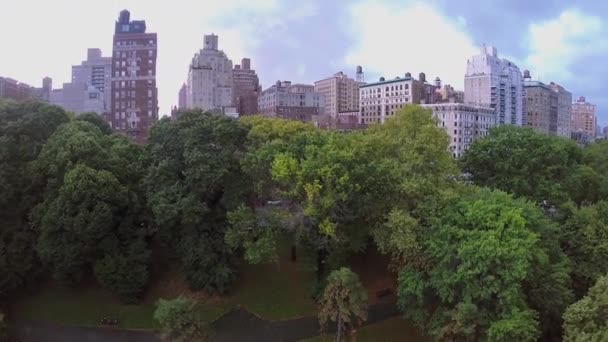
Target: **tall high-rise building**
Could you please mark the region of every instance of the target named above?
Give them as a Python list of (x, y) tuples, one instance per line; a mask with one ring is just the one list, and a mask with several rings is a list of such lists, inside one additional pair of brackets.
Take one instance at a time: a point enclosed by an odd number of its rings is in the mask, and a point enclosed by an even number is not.
[(314, 122), (316, 116), (320, 116), (324, 114), (324, 98), (322, 94), (315, 92), (313, 85), (296, 84), (292, 85), (290, 81), (277, 81), (276, 84), (265, 90), (261, 94), (258, 101), (258, 105), (260, 113), (266, 116), (308, 122)]
[(577, 137), (576, 140), (585, 140), (592, 141), (595, 137), (595, 133), (597, 122), (595, 110), (597, 105), (587, 102), (585, 97), (583, 96), (578, 98), (576, 102), (572, 104), (572, 134)]
[(111, 100), (111, 83), (112, 61), (112, 57), (102, 57), (102, 53), (100, 49), (88, 49), (87, 54), (87, 59), (79, 65), (72, 66), (72, 73), (71, 82), (63, 84), (62, 88), (54, 89), (50, 97), (50, 102), (78, 115), (87, 112), (94, 112), (98, 114), (103, 115), (110, 112)]
[(383, 123), (389, 118), (393, 116), (402, 108), (408, 104), (431, 104), (436, 102), (436, 85), (429, 84), (424, 73), (420, 73), (418, 79), (414, 79), (408, 71), (404, 78), (398, 77), (391, 80), (387, 80), (382, 76), (378, 82), (365, 84), (360, 86), (360, 97), (359, 95), (360, 109), (359, 124)]
[(533, 81), (529, 71), (525, 69), (524, 74), (524, 84), (526, 100), (525, 107), (526, 125), (539, 132), (569, 138), (571, 134), (571, 109), (572, 95), (561, 86), (553, 82), (547, 85), (539, 81)]
[(157, 33), (146, 33), (146, 21), (131, 21), (129, 11), (123, 9), (115, 26), (115, 32), (113, 40), (113, 46), (111, 88), (111, 113), (108, 120), (115, 131), (125, 134), (138, 143), (142, 143), (146, 141), (150, 129), (158, 120), (158, 93), (156, 81), (157, 39)]
[(465, 103), (483, 106), (489, 106), (495, 109), (497, 125), (507, 124), (520, 125), (525, 125), (524, 108), (524, 98), (525, 98), (522, 75), (520, 69), (512, 62), (498, 57), (497, 48), (483, 45), (480, 54), (472, 57), (467, 63), (467, 69), (465, 79)]
[(562, 137), (569, 138), (571, 137), (572, 115), (572, 94), (560, 85), (553, 82), (549, 85), (554, 92), (557, 93), (557, 113), (556, 128), (554, 131), (552, 127), (551, 133)]
[(233, 79), (233, 102), (236, 107), (237, 112), (242, 116), (253, 115), (258, 113), (258, 100), (261, 90), (259, 79), (255, 71), (251, 69), (251, 62), (249, 58), (243, 58), (240, 65), (235, 65), (232, 71)]
[(187, 87), (185, 83), (184, 83), (180, 89), (178, 96), (178, 109), (182, 110), (186, 108), (187, 108)]
[(350, 78), (342, 72), (338, 72), (331, 77), (315, 82), (315, 92), (322, 94), (324, 97), (325, 105), (324, 114), (329, 115), (331, 118), (336, 119), (339, 113), (351, 112), (359, 110), (359, 87), (362, 83)]
[(204, 36), (204, 46), (199, 52), (195, 54), (191, 62), (189, 69), (187, 85), (187, 107), (201, 109), (205, 111), (220, 112), (225, 112), (227, 108), (234, 107), (233, 98), (233, 66), (232, 62), (223, 51), (218, 50), (219, 42), (219, 36), (212, 34)]
[(72, 83), (82, 83), (94, 87), (103, 94), (104, 109), (108, 111), (110, 110), (111, 100), (111, 89), (112, 67), (112, 57), (103, 57), (100, 49), (92, 48), (87, 50), (87, 60), (84, 61), (79, 65), (72, 66)]

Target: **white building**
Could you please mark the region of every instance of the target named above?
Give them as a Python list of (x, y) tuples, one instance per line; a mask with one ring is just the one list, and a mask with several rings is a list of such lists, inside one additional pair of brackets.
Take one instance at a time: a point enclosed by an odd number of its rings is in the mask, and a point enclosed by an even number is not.
[(495, 47), (483, 45), (480, 54), (472, 57), (467, 63), (467, 70), (465, 78), (465, 103), (473, 104), (481, 106), (489, 106), (495, 109), (496, 117), (496, 121), (498, 125), (507, 124), (520, 125), (525, 125), (524, 106), (524, 96), (523, 77), (521, 71), (514, 63), (507, 60), (499, 58)]
[(393, 116), (402, 108), (407, 104), (427, 104), (435, 102), (435, 94), (436, 86), (426, 82), (426, 77), (424, 73), (420, 73), (418, 80), (412, 78), (410, 73), (406, 73), (404, 78), (398, 77), (392, 80), (386, 80), (383, 76), (378, 82), (365, 84), (360, 86), (359, 104), (360, 112), (359, 123), (363, 124), (378, 123), (384, 123), (386, 119)]
[(438, 121), (438, 126), (444, 128), (449, 135), (450, 143), (449, 148), (454, 158), (460, 158), (475, 139), (488, 135), (489, 129), (495, 126), (494, 113), (494, 109), (490, 107), (484, 107), (466, 104), (456, 103), (439, 103), (437, 104), (423, 104), (421, 106), (432, 110), (434, 116)]
[(54, 89), (51, 94), (51, 103), (60, 106), (66, 110), (74, 113), (78, 115), (83, 113), (92, 112), (99, 114), (105, 113), (104, 94), (93, 86), (88, 86), (82, 83), (64, 83), (62, 89)]
[(312, 122), (315, 116), (324, 115), (325, 100), (323, 95), (316, 92), (313, 85), (297, 84), (293, 84), (289, 81), (277, 81), (276, 84), (263, 91), (258, 99), (258, 107), (260, 114), (271, 117), (276, 117), (307, 122)]
[(88, 49), (87, 54), (87, 60), (84, 61), (79, 65), (72, 66), (72, 79), (71, 83), (80, 83), (87, 84), (87, 86), (93, 86), (103, 94), (104, 109), (109, 112), (111, 100), (111, 88), (112, 66), (112, 57), (103, 57), (101, 49)]
[(207, 111), (223, 112), (225, 107), (234, 107), (233, 98), (233, 66), (232, 62), (223, 51), (218, 50), (218, 35), (204, 35), (204, 47), (199, 52), (195, 54), (190, 65), (187, 84), (186, 101), (187, 108), (197, 108)]
[(70, 83), (64, 83), (62, 88), (53, 90), (50, 97), (50, 102), (76, 114), (76, 115), (87, 112), (94, 112), (100, 114), (110, 112), (111, 94), (112, 57), (102, 57), (102, 53), (100, 49), (88, 49), (87, 54), (87, 59), (79, 65), (72, 66), (72, 77)]

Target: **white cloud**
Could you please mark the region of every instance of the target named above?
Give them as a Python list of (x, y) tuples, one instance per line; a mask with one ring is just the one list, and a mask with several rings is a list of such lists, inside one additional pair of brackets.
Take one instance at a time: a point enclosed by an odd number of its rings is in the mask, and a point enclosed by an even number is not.
[(361, 65), (367, 74), (383, 75), (387, 78), (402, 77), (407, 71), (415, 75), (423, 71), (429, 80), (440, 77), (444, 84), (449, 84), (462, 89), (466, 70), (466, 61), (478, 50), (465, 30), (466, 22), (462, 17), (452, 19), (444, 16), (428, 3), (415, 2), (405, 6), (397, 7), (371, 0), (366, 0), (354, 4), (350, 9), (350, 32), (357, 43), (346, 55), (345, 62), (350, 66)]
[(584, 58), (598, 54), (608, 52), (608, 32), (600, 17), (584, 13), (575, 9), (570, 9), (561, 13), (559, 17), (546, 21), (530, 24), (527, 42), (530, 53), (525, 61), (533, 73), (533, 77), (560, 81), (565, 82), (574, 79), (574, 75), (570, 70), (573, 65), (579, 62)]

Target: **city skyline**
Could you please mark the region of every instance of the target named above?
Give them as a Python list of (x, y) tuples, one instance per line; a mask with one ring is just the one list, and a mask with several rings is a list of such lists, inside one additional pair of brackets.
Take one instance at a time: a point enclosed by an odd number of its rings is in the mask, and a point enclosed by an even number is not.
[[(13, 47), (0, 56), (0, 74), (39, 87), (43, 76), (53, 77), (54, 86), (70, 81), (70, 68), (85, 59), (88, 48), (100, 48), (104, 56), (111, 55), (113, 24), (120, 10), (127, 9), (146, 22), (150, 31), (159, 33), (158, 82), (160, 115), (169, 115), (171, 107), (178, 104), (177, 94), (186, 77), (192, 53), (202, 45), (204, 35), (214, 33), (220, 36), (222, 48), (233, 62), (250, 57), (265, 90), (278, 79), (310, 84), (341, 71), (354, 78), (356, 64), (364, 67), (367, 81), (375, 81), (381, 76), (391, 79), (406, 72), (416, 75), (422, 71), (431, 77), (440, 76), (443, 82), (462, 91), (467, 62), (484, 43), (498, 47), (502, 56), (516, 63), (521, 70), (529, 69), (539, 81), (559, 83), (572, 92), (573, 98), (584, 96), (598, 107), (598, 121), (602, 126), (608, 123), (608, 100), (603, 97), (600, 83), (602, 72), (608, 72), (598, 57), (608, 52), (607, 28), (600, 16), (608, 11), (608, 4), (590, 2), (573, 7), (566, 1), (555, 1), (551, 9), (521, 1), (475, 5), (462, 1), (347, 1), (341, 2), (313, 0), (296, 4), (282, 0), (265, 0), (252, 3), (243, 0), (207, 1), (203, 3), (183, 0), (174, 1), (170, 5), (131, 0), (105, 2), (96, 6), (94, 16), (86, 2), (62, 0), (51, 3), (29, 0), (10, 4), (10, 10), (0, 14), (0, 28), (4, 33), (21, 26), (25, 17), (31, 26), (1, 38), (3, 45)], [(395, 32), (402, 32), (407, 44), (394, 43)], [(497, 22), (509, 23), (510, 30), (492, 29)], [(413, 27), (425, 27), (423, 36), (414, 34)], [(54, 48), (61, 40), (70, 41), (59, 49)], [(39, 56), (40, 50), (49, 52), (41, 62)], [(338, 19), (330, 13), (344, 13)], [(43, 28), (47, 38), (36, 28)], [(36, 44), (23, 43), (35, 40)]]

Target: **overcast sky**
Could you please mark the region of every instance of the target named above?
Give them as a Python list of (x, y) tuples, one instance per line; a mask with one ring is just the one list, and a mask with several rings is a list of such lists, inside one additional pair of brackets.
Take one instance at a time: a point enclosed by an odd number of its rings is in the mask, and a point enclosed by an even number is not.
[(110, 56), (114, 23), (121, 9), (130, 9), (132, 19), (145, 19), (150, 32), (158, 32), (159, 55), (157, 71), (161, 114), (169, 113), (170, 107), (177, 104), (177, 94), (181, 84), (186, 80), (189, 60), (202, 45), (203, 35), (213, 32), (220, 36), (220, 46), (237, 65), (243, 57), (250, 57), (265, 88), (279, 79), (310, 83), (339, 71), (354, 75), (355, 65), (362, 65), (369, 81), (383, 76), (392, 78), (410, 72), (415, 75), (424, 71), (430, 80), (438, 76), (445, 82), (462, 90), (467, 59), (484, 43), (497, 46), (500, 56), (516, 62), (522, 71), (529, 68), (533, 78), (547, 83), (554, 81), (563, 85), (577, 97), (583, 95), (598, 105), (599, 123), (608, 124), (608, 100), (605, 95), (605, 78), (608, 74), (608, 24), (601, 17), (608, 17), (608, 2), (600, 0), (575, 1), (565, 0), (315, 0), (101, 0), (0, 0), (0, 74), (39, 87), (44, 76), (52, 77), (56, 88), (70, 79), (71, 66), (86, 58), (86, 48), (101, 48), (105, 55)]

